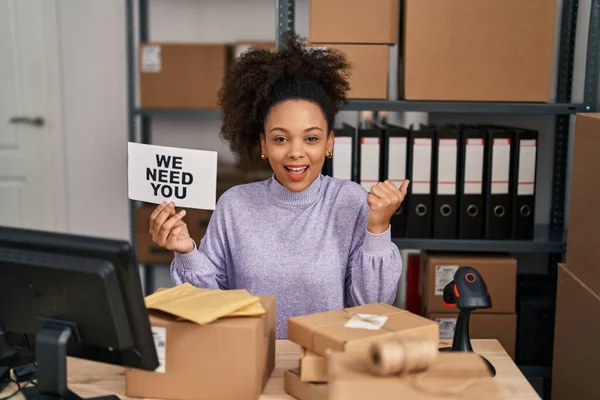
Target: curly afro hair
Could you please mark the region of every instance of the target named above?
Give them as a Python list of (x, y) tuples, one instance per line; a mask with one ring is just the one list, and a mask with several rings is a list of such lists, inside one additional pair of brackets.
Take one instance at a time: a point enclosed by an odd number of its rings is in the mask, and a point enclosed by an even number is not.
[(315, 103), (320, 107), (328, 124), (328, 131), (333, 128), (335, 115), (346, 102), (346, 93), (349, 89), (348, 78), (351, 66), (344, 54), (333, 49), (307, 46), (306, 40), (289, 30), (282, 38), (281, 47), (278, 51), (270, 51), (262, 49), (252, 49), (242, 54), (227, 75), (219, 92), (219, 104), (223, 116), (220, 135), (239, 160), (247, 155), (252, 162), (257, 159), (260, 149), (260, 136), (264, 131), (264, 122), (270, 109), (275, 105), (288, 99), (304, 99)]

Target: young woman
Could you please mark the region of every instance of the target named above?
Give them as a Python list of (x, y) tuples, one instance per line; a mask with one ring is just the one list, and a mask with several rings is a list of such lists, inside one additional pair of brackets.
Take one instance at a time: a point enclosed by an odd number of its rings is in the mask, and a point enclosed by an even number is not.
[(285, 39), (281, 51), (252, 50), (239, 57), (219, 93), (223, 119), (221, 135), (236, 155), (257, 154), (269, 161), (274, 173), (269, 180), (232, 187), (219, 198), (206, 233), (197, 247), (184, 222), (185, 210), (177, 212), (173, 203), (163, 203), (151, 214), (150, 229), (155, 243), (175, 253), (171, 271), (174, 284), (188, 282), (198, 287), (224, 289), (243, 288), (254, 294), (276, 295), (277, 338), (287, 338), (287, 317), (326, 311), (368, 303), (393, 302), (402, 267), (398, 247), (391, 241), (390, 220), (406, 195), (408, 181), (398, 188), (389, 181), (376, 183), (368, 194), (359, 184), (321, 175), (325, 157), (332, 157), (334, 140), (333, 129), (335, 114), (346, 100), (348, 64), (343, 54), (327, 49), (310, 49), (296, 35), (290, 34)]

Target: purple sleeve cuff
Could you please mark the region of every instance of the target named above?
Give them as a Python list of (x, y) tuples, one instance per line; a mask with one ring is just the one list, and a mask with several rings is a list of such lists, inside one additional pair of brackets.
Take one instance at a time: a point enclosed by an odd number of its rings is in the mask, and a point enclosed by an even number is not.
[(366, 235), (364, 239), (363, 250), (366, 253), (370, 255), (381, 255), (390, 252), (391, 236), (391, 224), (387, 230), (379, 234), (373, 234), (367, 230)]
[(175, 252), (175, 260), (177, 261), (177, 265), (179, 265), (183, 271), (187, 271), (194, 270), (199, 264), (198, 258), (200, 254), (197, 250), (197, 246), (195, 241), (193, 240), (194, 246), (193, 250), (188, 253), (183, 253)]

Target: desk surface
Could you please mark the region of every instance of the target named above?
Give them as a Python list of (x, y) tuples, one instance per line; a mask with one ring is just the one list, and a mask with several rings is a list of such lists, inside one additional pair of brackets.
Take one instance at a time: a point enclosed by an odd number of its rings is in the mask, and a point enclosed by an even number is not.
[[(83, 397), (88, 397), (115, 394), (124, 400), (130, 399), (124, 396), (125, 385), (123, 368), (119, 367), (76, 359), (69, 359), (69, 385), (71, 390)], [(486, 357), (497, 369), (496, 381), (507, 399), (522, 400), (539, 400), (540, 398), (502, 347), (497, 340), (472, 340), (472, 345), (475, 351)], [(287, 369), (297, 367), (299, 358), (299, 348), (296, 344), (286, 340), (278, 340), (276, 346), (276, 367), (259, 400), (295, 400), (283, 390), (283, 371)], [(0, 392), (0, 398), (12, 394), (17, 387), (11, 383), (4, 391)], [(22, 396), (18, 395), (10, 399), (22, 399)], [(442, 345), (449, 345), (449, 342), (442, 342)]]

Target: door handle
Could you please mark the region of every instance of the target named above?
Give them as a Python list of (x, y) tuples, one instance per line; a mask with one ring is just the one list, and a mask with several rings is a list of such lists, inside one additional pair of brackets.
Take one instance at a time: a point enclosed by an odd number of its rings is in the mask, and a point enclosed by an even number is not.
[(9, 122), (12, 124), (27, 124), (35, 126), (42, 126), (46, 123), (45, 122), (44, 118), (40, 116), (35, 117), (16, 116), (12, 117), (11, 117)]

